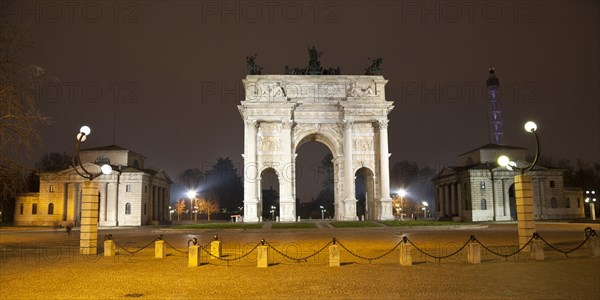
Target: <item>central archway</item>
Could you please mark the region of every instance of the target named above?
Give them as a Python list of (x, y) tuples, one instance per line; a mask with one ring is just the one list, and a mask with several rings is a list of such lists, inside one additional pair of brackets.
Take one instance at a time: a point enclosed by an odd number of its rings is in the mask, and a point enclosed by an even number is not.
[[(323, 134), (317, 132), (307, 133), (304, 137), (299, 136), (297, 140), (294, 144), (294, 167), (295, 178), (293, 190), (295, 199), (301, 199), (305, 203), (314, 205), (316, 207), (309, 207), (304, 217), (310, 217), (310, 210), (319, 209), (318, 216), (311, 217), (330, 217), (336, 218), (336, 213), (338, 210), (341, 191), (335, 187), (339, 186), (336, 182), (336, 171), (339, 167), (333, 150), (334, 144), (330, 138)], [(314, 164), (307, 168), (307, 166), (303, 169), (300, 168), (300, 153), (303, 147), (317, 146), (313, 144), (318, 144), (317, 149), (327, 149), (321, 151), (325, 156), (319, 156)], [(312, 187), (313, 192), (318, 189), (318, 195), (307, 203), (306, 199), (302, 199), (298, 192), (298, 187), (300, 187), (300, 191), (306, 191), (306, 184), (318, 185)], [(322, 165), (324, 159), (327, 159), (327, 166)], [(321, 177), (331, 175), (331, 178), (323, 178)], [(312, 202), (317, 200), (321, 202), (317, 204)], [(305, 183), (304, 187), (298, 183)], [(332, 168), (328, 169), (319, 170), (322, 168)], [(319, 210), (324, 210), (323, 215)]]
[(249, 75), (243, 80), (246, 94), (238, 108), (245, 124), (244, 173), (244, 222), (258, 222), (261, 208), (260, 197), (260, 175), (265, 168), (272, 168), (279, 176), (279, 211), (280, 221), (289, 222), (296, 220), (296, 152), (299, 146), (309, 141), (315, 141), (325, 144), (332, 153), (334, 169), (335, 220), (355, 220), (357, 216), (354, 177), (357, 170), (365, 167), (369, 172), (372, 194), (368, 207), (373, 206), (368, 215), (370, 219), (393, 220), (389, 183), (389, 159), (387, 126), (388, 122), (387, 115), (393, 108), (393, 102), (385, 100), (385, 85), (387, 81), (381, 76), (350, 76), (342, 75), (320, 76), (288, 75)]

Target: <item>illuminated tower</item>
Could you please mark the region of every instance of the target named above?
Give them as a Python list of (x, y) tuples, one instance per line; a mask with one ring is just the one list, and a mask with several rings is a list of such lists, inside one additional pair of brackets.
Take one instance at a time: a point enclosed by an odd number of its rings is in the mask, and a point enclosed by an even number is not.
[(495, 76), (493, 67), (489, 67), (489, 77), (487, 80), (487, 92), (488, 98), (490, 102), (491, 107), (490, 114), (490, 138), (493, 143), (498, 144), (502, 144), (502, 138), (503, 134), (502, 129), (502, 124), (501, 111), (499, 102), (500, 92), (499, 81), (497, 77)]

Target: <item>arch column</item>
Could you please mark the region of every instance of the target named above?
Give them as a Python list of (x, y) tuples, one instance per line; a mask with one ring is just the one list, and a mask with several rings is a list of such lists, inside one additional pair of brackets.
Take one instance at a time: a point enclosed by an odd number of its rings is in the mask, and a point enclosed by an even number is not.
[(280, 138), (281, 142), (282, 160), (282, 164), (279, 181), (280, 183), (280, 221), (285, 222), (294, 222), (296, 218), (295, 206), (295, 200), (292, 193), (293, 187), (292, 181), (294, 180), (292, 176), (292, 154), (291, 129), (293, 124), (291, 120), (284, 120), (281, 124)]
[(258, 167), (256, 161), (257, 147), (256, 149), (257, 131), (258, 122), (255, 120), (245, 120), (245, 143), (246, 147), (244, 157), (244, 222), (259, 222), (258, 213), (257, 180), (257, 175)]
[(449, 216), (451, 215), (450, 211), (451, 209), (449, 199), (449, 186), (448, 184), (444, 184), (444, 214), (445, 216)]
[(354, 194), (354, 181), (353, 162), (352, 139), (352, 132), (353, 122), (345, 119), (343, 123), (344, 127), (344, 169), (343, 173), (344, 181), (344, 195), (343, 206), (344, 206), (342, 218), (344, 220), (356, 220), (356, 203), (357, 201)]
[(380, 168), (380, 184), (381, 188), (380, 201), (380, 211), (379, 220), (393, 220), (392, 207), (392, 199), (390, 198), (389, 161), (388, 134), (387, 130), (388, 124), (388, 120), (379, 120), (378, 123), (379, 132)]

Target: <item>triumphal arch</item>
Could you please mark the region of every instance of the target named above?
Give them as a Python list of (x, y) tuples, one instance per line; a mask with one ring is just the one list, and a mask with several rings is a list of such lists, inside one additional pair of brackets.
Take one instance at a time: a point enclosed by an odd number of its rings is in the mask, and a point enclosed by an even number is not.
[(334, 180), (334, 203), (336, 220), (356, 220), (355, 176), (360, 171), (366, 178), (366, 219), (385, 220), (393, 219), (389, 183), (388, 114), (393, 108), (393, 102), (385, 99), (385, 86), (387, 81), (381, 76), (333, 75), (248, 75), (243, 81), (245, 92), (245, 98), (238, 107), (245, 124), (244, 175), (244, 222), (258, 222), (262, 207), (260, 178), (263, 171), (272, 168), (279, 178), (279, 219), (283, 222), (296, 221), (296, 152), (299, 146), (309, 141), (316, 141), (325, 144), (333, 154)]

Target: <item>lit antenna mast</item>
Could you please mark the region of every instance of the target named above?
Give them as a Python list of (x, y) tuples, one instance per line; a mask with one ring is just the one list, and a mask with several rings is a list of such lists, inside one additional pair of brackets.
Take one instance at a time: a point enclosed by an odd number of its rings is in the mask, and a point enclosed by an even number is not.
[(503, 127), (502, 123), (501, 112), (499, 101), (500, 93), (499, 81), (494, 72), (494, 67), (489, 67), (489, 77), (487, 80), (487, 91), (489, 100), (491, 105), (490, 116), (490, 136), (493, 140), (495, 144), (501, 144), (503, 135), (502, 127)]

